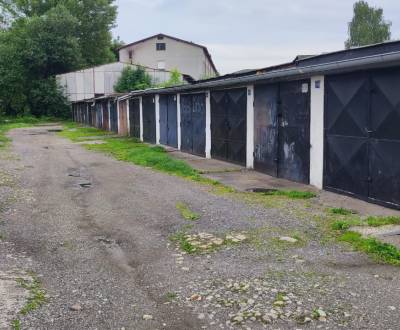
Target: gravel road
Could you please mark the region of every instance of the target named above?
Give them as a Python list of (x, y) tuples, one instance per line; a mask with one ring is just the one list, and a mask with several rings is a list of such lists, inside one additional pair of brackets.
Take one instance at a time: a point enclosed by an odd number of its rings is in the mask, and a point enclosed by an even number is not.
[[(38, 277), (47, 295), (47, 303), (24, 316), (16, 314), (27, 294), (1, 295), (0, 299), (14, 299), (13, 307), (0, 315), (9, 321), (19, 317), (23, 329), (183, 329), (398, 329), (400, 322), (400, 273), (398, 268), (377, 264), (365, 256), (340, 245), (321, 242), (316, 225), (311, 221), (281, 209), (251, 205), (237, 198), (212, 192), (209, 187), (116, 160), (59, 137), (47, 127), (11, 130), (13, 144), (10, 151), (1, 151), (0, 164), (1, 217), (0, 232), (4, 237), (0, 244), (0, 295), (2, 290), (2, 280), (23, 276), (31, 271)], [(246, 239), (224, 245), (208, 253), (188, 255), (169, 238), (184, 229), (193, 235), (199, 234), (203, 245), (208, 241), (242, 234)], [(176, 208), (176, 203), (184, 203), (201, 217), (195, 221), (185, 220)], [(293, 237), (295, 232), (307, 237), (301, 244), (279, 241), (282, 236)]]

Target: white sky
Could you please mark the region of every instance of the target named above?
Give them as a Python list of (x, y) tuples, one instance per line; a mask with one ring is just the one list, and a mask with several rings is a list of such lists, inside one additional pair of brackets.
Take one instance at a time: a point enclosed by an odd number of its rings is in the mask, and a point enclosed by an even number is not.
[[(347, 24), (352, 18), (353, 0), (241, 0), (115, 0), (118, 7), (117, 27), (113, 31), (114, 36), (119, 36), (124, 42), (129, 43), (159, 33), (163, 33), (204, 45), (209, 49), (217, 69), (223, 74), (243, 69), (263, 67), (290, 61), (298, 54), (314, 54), (342, 49), (347, 36)], [(383, 8), (385, 18), (392, 22), (392, 39), (400, 39), (400, 0), (368, 0), (369, 4)]]

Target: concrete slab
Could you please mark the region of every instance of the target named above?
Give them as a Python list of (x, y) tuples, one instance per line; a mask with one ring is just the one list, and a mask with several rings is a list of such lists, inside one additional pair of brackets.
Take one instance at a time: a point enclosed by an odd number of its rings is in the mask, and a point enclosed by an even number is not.
[(177, 159), (183, 160), (195, 169), (204, 174), (209, 173), (234, 172), (238, 172), (244, 169), (244, 167), (226, 162), (221, 161), (213, 159), (208, 159), (194, 155), (182, 152), (176, 149), (169, 147), (164, 147), (170, 155)]

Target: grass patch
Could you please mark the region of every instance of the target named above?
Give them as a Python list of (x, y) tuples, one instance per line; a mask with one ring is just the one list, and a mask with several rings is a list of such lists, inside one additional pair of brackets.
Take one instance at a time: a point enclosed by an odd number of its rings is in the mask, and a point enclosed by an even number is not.
[(400, 225), (400, 217), (393, 216), (383, 217), (379, 217), (371, 216), (366, 219), (366, 224), (367, 222), (368, 226), (375, 227), (386, 225)]
[(262, 192), (261, 194), (269, 196), (284, 196), (291, 199), (309, 199), (313, 198), (317, 196), (314, 192), (305, 191), (291, 190), (271, 190), (266, 192)]
[(331, 208), (327, 211), (330, 213), (336, 215), (349, 215), (357, 213), (355, 211), (343, 208)]
[(339, 236), (338, 240), (344, 242), (351, 244), (356, 250), (361, 251), (366, 253), (378, 261), (383, 262), (397, 266), (400, 266), (400, 250), (394, 246), (380, 241), (374, 238), (365, 238), (359, 233), (354, 232), (350, 231), (346, 231)]
[(21, 278), (16, 279), (17, 283), (22, 287), (29, 291), (29, 295), (28, 300), (24, 307), (21, 309), (20, 314), (25, 315), (32, 311), (37, 309), (45, 303), (46, 301), (45, 291), (43, 289), (40, 282), (35, 276), (31, 274), (33, 280), (29, 281)]
[(343, 217), (340, 219), (336, 219), (331, 222), (331, 228), (334, 230), (347, 230), (352, 227), (357, 226), (366, 226), (377, 227), (387, 225), (400, 225), (400, 217), (391, 216), (387, 217), (370, 216), (366, 218), (358, 217)]
[(190, 209), (187, 204), (180, 202), (179, 201), (176, 205), (177, 210), (178, 210), (183, 218), (190, 221), (194, 221), (199, 219), (200, 217), (200, 215), (199, 214), (192, 211)]
[(63, 123), (64, 128), (65, 129), (57, 134), (61, 136), (69, 139), (76, 142), (78, 141), (82, 141), (95, 137), (99, 136), (100, 137), (105, 137), (108, 135), (115, 134), (115, 133), (108, 131), (101, 130), (93, 127), (82, 126), (76, 123), (70, 122), (66, 122), (68, 123)]

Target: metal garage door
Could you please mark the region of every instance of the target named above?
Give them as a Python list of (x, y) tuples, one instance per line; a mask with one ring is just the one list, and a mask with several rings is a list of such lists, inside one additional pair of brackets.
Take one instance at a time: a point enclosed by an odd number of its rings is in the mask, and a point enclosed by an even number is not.
[(119, 101), (119, 117), (118, 134), (123, 135), (128, 135), (128, 131), (127, 112), (127, 100), (121, 100), (123, 101)]
[(155, 100), (154, 96), (145, 96), (142, 98), (143, 116), (143, 140), (147, 142), (155, 144), (156, 142), (156, 131), (155, 108)]
[(117, 102), (113, 100), (110, 100), (109, 104), (110, 106), (110, 130), (116, 133), (118, 133), (118, 117)]
[(129, 112), (130, 132), (130, 136), (137, 138), (140, 138), (140, 99), (136, 98), (134, 99), (130, 99), (129, 102)]
[(310, 107), (309, 80), (303, 80), (299, 81), (284, 82), (277, 84), (259, 85), (255, 87), (254, 103), (255, 119), (255, 144), (254, 163), (255, 169), (262, 171), (272, 176), (283, 178), (298, 182), (309, 183), (310, 140)]
[(400, 207), (400, 94), (398, 90), (400, 85), (400, 69), (391, 69), (332, 76), (326, 78), (325, 109), (325, 157), (324, 184), (325, 188), (354, 195), (361, 198), (390, 206)]
[(246, 121), (247, 99), (247, 88), (240, 88), (230, 90), (216, 91), (211, 93), (211, 153), (212, 157), (241, 164), (246, 164)]
[(206, 139), (205, 132), (205, 126), (206, 118), (205, 103), (206, 97), (205, 93), (200, 93), (198, 94), (193, 94), (181, 95), (180, 99), (181, 105), (181, 150), (187, 152), (205, 157), (205, 143)]
[(102, 103), (99, 102), (95, 104), (96, 116), (96, 127), (100, 129), (102, 128), (102, 122), (103, 118), (102, 109)]
[(110, 130), (109, 114), (108, 103), (107, 101), (103, 101), (101, 104), (102, 112), (102, 128), (105, 130)]
[(162, 144), (171, 146), (177, 148), (177, 99), (176, 95), (160, 95), (159, 101), (160, 107), (160, 143)]

